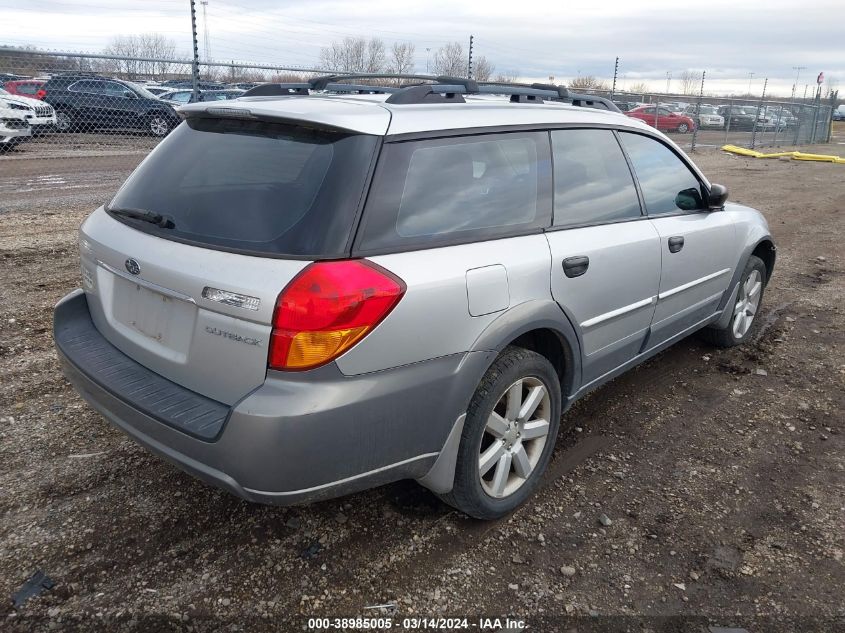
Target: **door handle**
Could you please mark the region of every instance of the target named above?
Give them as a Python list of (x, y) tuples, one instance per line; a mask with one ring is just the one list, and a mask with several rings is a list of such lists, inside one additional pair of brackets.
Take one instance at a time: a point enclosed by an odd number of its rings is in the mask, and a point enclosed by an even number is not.
[(684, 236), (673, 236), (668, 239), (668, 246), (670, 253), (677, 253), (683, 248), (684, 244)]
[(589, 266), (589, 258), (586, 256), (576, 256), (574, 257), (570, 257), (563, 260), (562, 264), (565, 275), (570, 278), (578, 277), (586, 273)]

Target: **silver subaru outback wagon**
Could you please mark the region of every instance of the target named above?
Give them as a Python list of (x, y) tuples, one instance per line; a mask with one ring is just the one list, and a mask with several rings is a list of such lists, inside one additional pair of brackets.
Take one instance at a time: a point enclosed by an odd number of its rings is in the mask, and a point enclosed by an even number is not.
[(420, 85), (382, 89), (329, 79), (306, 85), (263, 86), (224, 107), (203, 102), (182, 108), (183, 121), (140, 165), (108, 204), (94, 211), (80, 227), (81, 287), (55, 306), (54, 337), (65, 375), (94, 409), (135, 440), (186, 471), (243, 498), (262, 503), (289, 504), (331, 497), (406, 478), (414, 479), (474, 518), (498, 518), (524, 501), (537, 487), (551, 456), (562, 414), (579, 397), (697, 330), (717, 346), (734, 346), (748, 339), (775, 261), (775, 246), (760, 212), (727, 202), (727, 189), (710, 182), (668, 137), (623, 115), (608, 101), (549, 86), (485, 85), (466, 80), (434, 78)]

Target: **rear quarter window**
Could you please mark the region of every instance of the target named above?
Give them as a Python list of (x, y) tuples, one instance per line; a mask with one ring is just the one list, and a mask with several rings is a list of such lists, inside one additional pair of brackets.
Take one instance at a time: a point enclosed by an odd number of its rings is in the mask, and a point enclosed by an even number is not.
[(527, 132), (387, 143), (383, 148), (366, 207), (357, 250), (361, 254), (394, 250), (406, 250), (488, 239), (526, 233), (548, 226), (551, 210), (551, 169), (548, 134), (544, 132)]

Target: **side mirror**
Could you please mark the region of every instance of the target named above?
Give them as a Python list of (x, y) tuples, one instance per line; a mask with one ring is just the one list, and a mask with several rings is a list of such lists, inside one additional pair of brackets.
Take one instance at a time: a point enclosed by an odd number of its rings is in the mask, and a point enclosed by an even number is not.
[(686, 211), (700, 210), (704, 207), (701, 193), (698, 188), (690, 188), (680, 191), (675, 198), (675, 205), (680, 209)]
[(122, 95), (126, 98), (134, 99), (137, 98), (136, 94), (133, 92), (129, 90), (125, 90)]
[(728, 199), (729, 194), (728, 189), (726, 186), (718, 184), (712, 184), (710, 190), (708, 198), (708, 206), (710, 210), (723, 208)]

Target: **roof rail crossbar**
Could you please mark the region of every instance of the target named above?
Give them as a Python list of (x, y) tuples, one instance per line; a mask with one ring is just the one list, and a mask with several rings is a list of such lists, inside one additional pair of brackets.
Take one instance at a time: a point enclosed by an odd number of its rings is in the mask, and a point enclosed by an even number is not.
[(276, 83), (274, 84), (261, 84), (248, 90), (242, 95), (243, 97), (260, 96), (275, 96), (294, 95), (305, 96), (309, 94), (309, 83)]
[[(306, 83), (265, 84), (248, 90), (243, 96), (280, 95), (308, 95), (312, 91), (324, 91), (366, 94), (391, 93), (385, 102), (393, 104), (405, 104), (443, 102), (464, 103), (463, 94), (499, 94), (511, 97), (511, 102), (524, 103), (542, 103), (544, 99), (568, 102), (576, 106), (603, 109), (619, 112), (617, 107), (609, 98), (570, 92), (565, 86), (539, 83), (526, 84), (507, 82), (478, 82), (472, 79), (458, 77), (395, 73), (350, 73), (346, 74), (333, 74), (312, 78)], [(351, 82), (359, 79), (378, 80), (390, 79), (415, 80), (414, 84), (399, 86), (371, 85)]]
[(459, 85), (425, 84), (421, 84), (400, 89), (389, 96), (385, 102), (391, 104), (400, 105), (404, 105), (428, 103), (441, 103), (445, 102), (458, 103), (465, 103), (463, 95), (466, 91), (464, 87)]
[(401, 89), (399, 87), (391, 86), (366, 85), (362, 84), (348, 84), (341, 82), (327, 84), (325, 90), (331, 92), (356, 93), (363, 94), (375, 94), (392, 93)]
[(349, 80), (360, 79), (406, 79), (436, 81), (439, 79), (431, 75), (427, 75), (392, 73), (345, 73), (341, 74), (332, 74), (313, 78), (308, 81), (312, 90), (325, 90), (327, 85), (333, 83), (344, 83)]
[(573, 105), (598, 109), (604, 109), (617, 112), (621, 112), (617, 106), (609, 99), (599, 96), (576, 93), (569, 93), (569, 99), (571, 99)]

